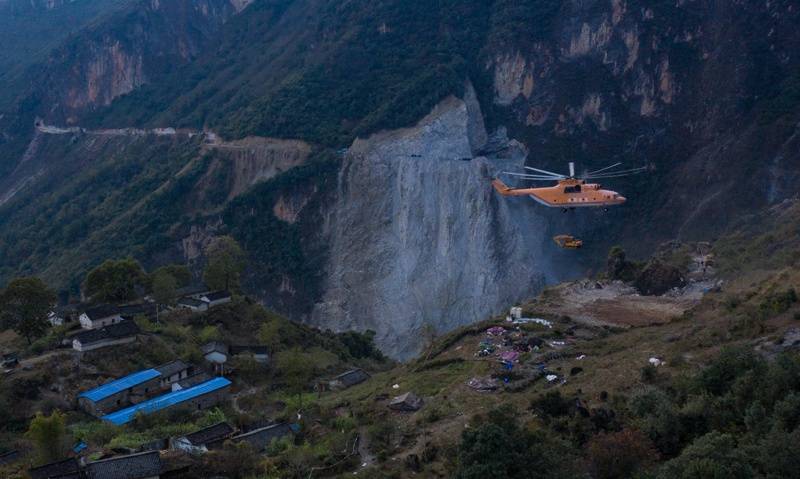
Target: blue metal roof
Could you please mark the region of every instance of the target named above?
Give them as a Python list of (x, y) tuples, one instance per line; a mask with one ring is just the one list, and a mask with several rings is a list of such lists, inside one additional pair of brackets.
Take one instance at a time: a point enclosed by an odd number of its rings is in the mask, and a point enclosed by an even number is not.
[(96, 402), (152, 379), (161, 375), (156, 369), (149, 369), (143, 370), (110, 382), (91, 390), (80, 394), (78, 397), (84, 397), (92, 401)]
[(131, 421), (137, 413), (141, 412), (145, 414), (152, 413), (214, 391), (230, 385), (232, 383), (227, 379), (222, 377), (218, 377), (195, 386), (185, 389), (168, 393), (130, 407), (126, 408), (104, 416), (102, 419), (117, 425), (125, 424)]

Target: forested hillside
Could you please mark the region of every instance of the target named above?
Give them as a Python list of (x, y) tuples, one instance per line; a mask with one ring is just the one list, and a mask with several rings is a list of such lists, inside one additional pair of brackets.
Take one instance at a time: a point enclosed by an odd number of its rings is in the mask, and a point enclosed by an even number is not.
[[(411, 332), (427, 326), (442, 331), (478, 318), (553, 281), (599, 265), (608, 246), (619, 242), (636, 254), (649, 254), (662, 240), (715, 238), (741, 214), (755, 212), (793, 195), (798, 172), (797, 11), (790, 1), (735, 6), (699, 1), (676, 4), (661, 1), (517, 2), (262, 0), (255, 1), (205, 0), (201, 2), (136, 2), (72, 35), (35, 68), (36, 81), (14, 93), (14, 102), (0, 114), (0, 131), (2, 275), (45, 272), (54, 286), (74, 292), (77, 279), (108, 252), (91, 245), (105, 235), (114, 238), (114, 249), (148, 263), (176, 257), (203, 263), (192, 246), (218, 234), (234, 234), (253, 260), (247, 282), (259, 297), (294, 317), (340, 327), (373, 327), (362, 323), (405, 286), (442, 269), (446, 256), (466, 258), (433, 287), (420, 287), (404, 304), (418, 305), (399, 315), (416, 317)], [(610, 180), (630, 201), (607, 214), (584, 212), (569, 218), (521, 201), (501, 201), (490, 195), (489, 179), (498, 172), (530, 165), (563, 172), (568, 161), (576, 161), (580, 173), (616, 162), (648, 168), (644, 176)], [(550, 248), (550, 236), (568, 232), (585, 238), (585, 253), (567, 256)], [(203, 159), (216, 142), (238, 143), (227, 149), (234, 160), (203, 171)], [(302, 141), (313, 155), (286, 149), (266, 160), (257, 146), (280, 140)], [(166, 147), (176, 155), (149, 154), (130, 146), (140, 141)], [(102, 233), (88, 225), (85, 235), (52, 234), (53, 225), (83, 231), (86, 224), (103, 224)], [(164, 212), (147, 207), (168, 191), (177, 191)], [(403, 257), (397, 238), (421, 248), (419, 255)], [(305, 163), (310, 157), (325, 159), (319, 172)], [(377, 342), (393, 337), (390, 318)], [(355, 231), (374, 241), (367, 245), (347, 235)], [(148, 128), (155, 141), (127, 128)], [(99, 139), (111, 136), (117, 144), (104, 149)], [(126, 183), (146, 171), (147, 181)], [(377, 272), (384, 267), (399, 277)]]

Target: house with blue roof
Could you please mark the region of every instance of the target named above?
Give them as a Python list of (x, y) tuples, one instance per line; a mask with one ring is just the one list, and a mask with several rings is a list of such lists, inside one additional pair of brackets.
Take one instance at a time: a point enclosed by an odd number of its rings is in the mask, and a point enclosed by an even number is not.
[(108, 413), (129, 405), (144, 401), (149, 396), (160, 391), (161, 373), (155, 369), (146, 369), (112, 381), (78, 395), (78, 404), (81, 409), (96, 417), (100, 417)]
[(172, 385), (188, 377), (193, 368), (181, 360), (177, 360), (154, 368), (136, 372), (79, 394), (78, 399), (78, 404), (81, 409), (94, 416), (99, 417), (131, 405), (140, 403), (151, 397), (172, 389)]
[(177, 390), (148, 400), (103, 416), (102, 419), (117, 425), (123, 425), (134, 419), (137, 414), (149, 414), (168, 409), (200, 410), (215, 406), (227, 399), (231, 384), (229, 380), (223, 377), (218, 377), (186, 389)]

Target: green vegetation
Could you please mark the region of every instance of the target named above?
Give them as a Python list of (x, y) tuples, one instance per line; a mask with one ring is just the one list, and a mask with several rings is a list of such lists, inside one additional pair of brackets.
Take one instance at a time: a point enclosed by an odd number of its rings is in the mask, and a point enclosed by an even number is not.
[[(211, 127), (229, 137), (255, 135), (300, 138), (328, 146), (345, 146), (356, 136), (382, 129), (409, 125), (428, 113), (435, 104), (449, 94), (460, 94), (487, 33), (492, 2), (420, 1), (381, 0), (348, 2), (327, 1), (321, 4), (302, 27), (280, 23), (283, 14), (293, 13), (297, 6), (278, 1), (258, 2), (228, 23), (217, 53), (188, 67), (160, 85), (143, 88), (119, 100), (95, 120), (103, 124), (139, 124), (143, 122)], [(302, 39), (288, 47), (275, 45), (272, 40), (285, 34)], [(304, 46), (315, 44), (313, 51)]]
[(240, 275), (245, 266), (245, 253), (239, 245), (232, 237), (226, 236), (222, 236), (214, 239), (205, 250), (205, 255), (207, 259), (207, 264), (203, 275), (205, 283), (212, 289), (221, 290), (239, 290)]
[(329, 151), (322, 151), (315, 154), (305, 165), (295, 168), (268, 181), (257, 185), (248, 192), (232, 201), (221, 215), (231, 234), (248, 254), (250, 262), (259, 268), (253, 268), (248, 279), (250, 285), (258, 285), (262, 289), (266, 286), (278, 287), (285, 277), (291, 278), (300, 296), (315, 298), (320, 294), (322, 273), (326, 256), (326, 247), (314, 240), (318, 233), (317, 217), (304, 215), (295, 223), (284, 222), (275, 216), (273, 206), (282, 195), (307, 194), (310, 200), (304, 209), (315, 212), (322, 207), (329, 193), (334, 187), (339, 164), (338, 158)]
[(175, 244), (173, 225), (189, 218), (191, 194), (198, 180), (207, 170), (206, 158), (197, 158), (197, 143), (184, 141), (162, 141), (155, 139), (122, 142), (108, 141), (99, 145), (98, 161), (81, 169), (81, 152), (71, 148), (70, 142), (54, 137), (43, 140), (42, 150), (45, 157), (63, 159), (54, 161), (58, 170), (53, 178), (25, 191), (16, 202), (0, 208), (0, 280), (38, 270), (53, 287), (76, 295), (86, 273), (106, 259), (130, 256), (147, 265), (156, 258), (172, 259), (170, 254)]
[(177, 281), (172, 275), (165, 271), (158, 271), (152, 275), (152, 285), (153, 297), (157, 305), (167, 305), (171, 303), (175, 300), (177, 288)]
[(33, 339), (41, 337), (49, 327), (47, 316), (56, 300), (56, 295), (38, 278), (30, 277), (28, 278), (20, 278), (12, 280), (0, 294), (0, 323), (5, 328), (10, 328), (26, 338), (29, 346)]
[(47, 54), (58, 46), (72, 34), (102, 17), (129, 4), (131, 0), (90, 0), (55, 2), (64, 4), (51, 9), (47, 7), (47, 1), (7, 0), (0, 3), (0, 45), (4, 45), (0, 52), (0, 109), (4, 109), (21, 88), (25, 88), (23, 74), (36, 63), (45, 60)]
[(68, 450), (69, 446), (66, 435), (65, 420), (65, 416), (59, 411), (54, 411), (51, 415), (46, 416), (39, 412), (32, 420), (26, 435), (35, 445), (38, 456), (38, 463), (43, 464), (53, 462), (64, 458)]
[(461, 479), (475, 479), (489, 477), (500, 477), (514, 479), (529, 478), (534, 470), (543, 477), (569, 478), (575, 476), (576, 471), (569, 465), (574, 454), (566, 444), (542, 432), (531, 432), (520, 427), (514, 410), (506, 407), (489, 412), (486, 418), (478, 417), (470, 429), (463, 432), (458, 454), (458, 468), (454, 477)]
[(96, 302), (121, 302), (133, 300), (137, 297), (137, 288), (143, 287), (146, 277), (141, 265), (132, 258), (117, 260), (107, 260), (89, 272), (86, 278), (86, 292)]

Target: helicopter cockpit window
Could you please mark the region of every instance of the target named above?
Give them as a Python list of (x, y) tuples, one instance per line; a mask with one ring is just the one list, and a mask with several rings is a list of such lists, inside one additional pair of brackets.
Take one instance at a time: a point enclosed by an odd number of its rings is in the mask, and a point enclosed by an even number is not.
[(581, 186), (579, 185), (575, 185), (573, 186), (569, 186), (565, 187), (564, 192), (565, 193), (580, 193), (581, 191)]

